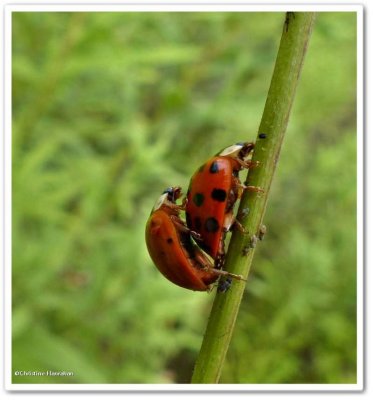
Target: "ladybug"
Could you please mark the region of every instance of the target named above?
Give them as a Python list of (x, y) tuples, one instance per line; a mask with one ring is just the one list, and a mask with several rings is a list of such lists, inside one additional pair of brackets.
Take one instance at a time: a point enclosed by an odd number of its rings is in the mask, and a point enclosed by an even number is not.
[(185, 203), (187, 227), (201, 235), (202, 240), (198, 245), (215, 260), (215, 266), (220, 269), (225, 257), (224, 242), (226, 234), (232, 227), (234, 222), (241, 231), (245, 231), (242, 226), (235, 218), (232, 211), (236, 202), (241, 196), (244, 189), (253, 190), (258, 192), (263, 190), (257, 187), (243, 185), (239, 178), (239, 170), (256, 166), (258, 162), (245, 161), (254, 148), (254, 142), (240, 142), (226, 148), (210, 159), (195, 172), (191, 179)]
[(167, 188), (160, 197), (153, 208), (146, 225), (146, 242), (149, 253), (154, 263), (161, 273), (169, 280), (175, 284), (184, 288), (196, 291), (207, 291), (211, 289), (211, 285), (222, 275), (244, 280), (242, 276), (229, 273), (221, 270), (215, 269), (213, 263), (205, 253), (192, 241), (193, 236), (196, 240), (200, 239), (200, 235), (190, 230), (179, 216), (182, 206), (177, 206), (176, 201), (181, 195), (181, 188), (177, 186)]

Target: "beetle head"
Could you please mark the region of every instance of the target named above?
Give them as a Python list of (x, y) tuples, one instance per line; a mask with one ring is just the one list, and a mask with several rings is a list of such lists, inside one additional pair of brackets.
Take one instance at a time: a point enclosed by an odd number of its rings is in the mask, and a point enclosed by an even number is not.
[(168, 188), (164, 190), (163, 195), (167, 194), (167, 200), (173, 203), (175, 203), (177, 199), (179, 199), (181, 196), (181, 187), (177, 186), (173, 187), (168, 187)]
[(155, 204), (152, 210), (152, 212), (153, 212), (159, 209), (160, 207), (168, 202), (169, 203), (175, 204), (177, 199), (181, 197), (182, 192), (181, 191), (181, 187), (177, 186), (173, 187), (170, 187), (166, 188), (162, 194), (158, 199)]
[(234, 158), (238, 158), (243, 159), (248, 156), (248, 154), (252, 151), (254, 147), (254, 143), (252, 142), (239, 142), (226, 148), (217, 154), (219, 156), (226, 156)]

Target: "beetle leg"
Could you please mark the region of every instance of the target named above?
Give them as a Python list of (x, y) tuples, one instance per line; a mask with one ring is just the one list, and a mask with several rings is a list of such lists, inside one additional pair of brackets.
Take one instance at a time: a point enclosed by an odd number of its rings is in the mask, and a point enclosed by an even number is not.
[(189, 230), (189, 234), (197, 241), (202, 241), (202, 236), (198, 233), (192, 230)]
[(202, 269), (206, 270), (210, 270), (214, 268), (213, 267), (209, 259), (204, 254), (200, 252), (196, 252), (194, 255), (194, 258), (196, 262), (200, 265)]
[[(242, 275), (231, 273), (227, 271), (214, 268), (213, 268), (208, 265), (204, 264), (203, 269), (217, 274), (218, 275), (227, 277), (231, 277), (238, 280), (247, 281)], [(196, 256), (196, 260), (199, 261), (199, 260)]]
[(243, 190), (247, 190), (255, 192), (259, 192), (263, 193), (265, 191), (261, 188), (256, 186), (247, 185), (245, 184), (241, 184), (241, 187)]
[(184, 197), (182, 203), (179, 207), (181, 208), (179, 209), (185, 211), (188, 200), (187, 197)]
[(258, 167), (260, 164), (260, 162), (258, 161), (253, 161), (251, 160), (245, 161), (238, 159), (236, 159), (236, 160), (241, 167), (246, 169)]
[(246, 164), (246, 168), (255, 168), (259, 166), (260, 165), (260, 161), (254, 161), (250, 160), (245, 162)]
[(202, 238), (200, 234), (194, 231), (189, 229), (185, 224), (181, 222), (180, 218), (179, 218), (175, 216), (171, 215), (170, 218), (179, 231), (190, 234), (193, 238), (200, 241)]
[(167, 203), (167, 207), (178, 212), (184, 210), (183, 205), (178, 205), (169, 201)]
[(242, 275), (234, 274), (224, 270), (218, 269), (213, 267), (207, 258), (203, 253), (196, 253), (194, 257), (197, 263), (201, 265), (201, 266), (204, 270), (216, 273), (218, 275), (222, 276), (231, 277), (235, 279), (240, 280), (246, 281), (246, 280)]
[(242, 234), (247, 234), (249, 233), (240, 222), (236, 219), (234, 220), (234, 224), (237, 228)]
[(238, 280), (247, 281), (243, 276), (238, 274), (234, 274), (224, 270), (220, 270), (213, 268), (214, 273), (215, 273), (219, 275), (224, 276), (231, 277)]

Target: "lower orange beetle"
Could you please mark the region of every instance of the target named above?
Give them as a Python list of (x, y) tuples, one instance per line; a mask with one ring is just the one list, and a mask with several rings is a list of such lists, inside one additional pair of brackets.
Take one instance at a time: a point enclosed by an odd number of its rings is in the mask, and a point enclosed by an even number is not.
[(192, 237), (198, 241), (200, 239), (200, 235), (190, 230), (179, 216), (182, 206), (176, 205), (176, 200), (181, 197), (181, 188), (179, 186), (167, 188), (157, 201), (146, 224), (146, 242), (149, 253), (153, 261), (161, 273), (169, 280), (175, 284), (184, 288), (197, 291), (206, 291), (211, 289), (211, 285), (222, 275), (238, 279), (243, 280), (242, 276), (229, 273), (226, 271), (215, 269), (208, 256), (193, 242)]

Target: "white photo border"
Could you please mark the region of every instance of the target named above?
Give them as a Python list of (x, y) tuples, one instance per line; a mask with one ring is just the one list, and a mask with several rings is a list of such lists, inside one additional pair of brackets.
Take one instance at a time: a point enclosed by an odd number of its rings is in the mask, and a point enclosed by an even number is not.
[[(147, 392), (190, 391), (203, 392), (207, 391), (232, 392), (236, 391), (265, 392), (320, 391), (324, 392), (349, 391), (356, 392), (364, 389), (364, 191), (364, 121), (364, 92), (363, 88), (364, 72), (364, 44), (363, 40), (364, 26), (364, 9), (362, 5), (348, 4), (278, 4), (262, 3), (262, 4), (214, 2), (206, 1), (202, 3), (184, 1), (180, 2), (158, 2), (154, 1), (106, 4), (82, 2), (78, 4), (69, 1), (53, 4), (43, 2), (18, 4), (9, 2), (4, 7), (3, 55), (4, 65), (3, 82), (4, 80), (3, 107), (4, 134), (3, 165), (4, 210), (3, 214), (4, 238), (2, 245), (4, 257), (4, 333), (5, 337), (4, 344), (5, 357), (4, 361), (5, 387), (7, 391), (75, 391), (132, 391)], [(11, 20), (13, 12), (68, 12), (160, 12), (164, 11), (179, 12), (259, 12), (284, 12), (290, 10), (294, 11), (339, 12), (356, 12), (357, 18), (357, 148), (357, 312), (357, 384), (189, 384), (16, 384), (12, 384), (11, 353), (11, 240), (12, 235), (11, 216), (12, 201), (11, 192), (12, 183), (11, 156), (12, 135), (11, 76)]]

